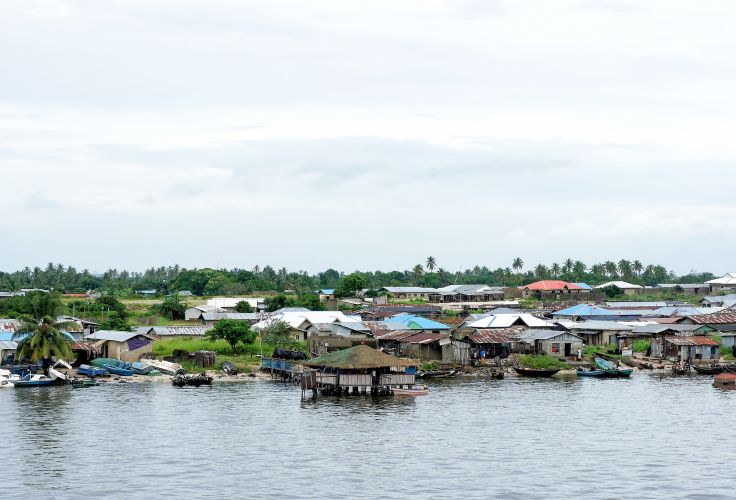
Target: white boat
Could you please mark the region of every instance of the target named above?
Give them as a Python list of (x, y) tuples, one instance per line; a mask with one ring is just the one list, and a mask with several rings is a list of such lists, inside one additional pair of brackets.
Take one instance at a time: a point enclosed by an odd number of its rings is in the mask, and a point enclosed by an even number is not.
[(0, 389), (5, 388), (13, 388), (14, 384), (13, 383), (9, 381), (9, 379), (4, 376), (0, 376)]
[(175, 375), (182, 370), (182, 366), (179, 364), (165, 361), (161, 360), (145, 359), (141, 359), (140, 362), (144, 367), (150, 367), (164, 374), (169, 375)]
[(425, 385), (415, 385), (408, 388), (393, 388), (392, 391), (394, 395), (403, 396), (418, 396), (425, 395), (429, 394), (429, 388)]

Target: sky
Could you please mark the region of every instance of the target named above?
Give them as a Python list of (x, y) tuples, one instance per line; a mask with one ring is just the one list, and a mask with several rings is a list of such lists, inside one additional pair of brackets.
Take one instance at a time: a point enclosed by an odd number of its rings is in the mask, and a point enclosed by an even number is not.
[(508, 267), (517, 255), (527, 264), (559, 262), (569, 257), (591, 263), (624, 258), (663, 265), (676, 271), (735, 272), (736, 212), (732, 193), (736, 184), (736, 58), (735, 3), (726, 1), (509, 0), (409, 1), (71, 1), (6, 0), (0, 3), (0, 176), (3, 243), (0, 247), (0, 271), (57, 262), (99, 272), (109, 268), (136, 270), (178, 263), (187, 267), (282, 267), (313, 272), (331, 267), (342, 271), (408, 269), (432, 255), (448, 272), (475, 266)]

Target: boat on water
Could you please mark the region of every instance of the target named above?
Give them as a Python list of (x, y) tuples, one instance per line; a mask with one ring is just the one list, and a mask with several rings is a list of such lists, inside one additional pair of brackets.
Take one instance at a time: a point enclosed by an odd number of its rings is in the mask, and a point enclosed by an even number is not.
[(63, 383), (65, 381), (54, 378), (49, 377), (42, 374), (27, 374), (19, 380), (13, 382), (15, 388), (30, 387), (36, 387), (58, 385)]
[(198, 387), (204, 385), (212, 385), (213, 378), (204, 374), (194, 374), (186, 375), (180, 374), (175, 376), (172, 380), (172, 385), (178, 387), (182, 387), (189, 386)]
[(419, 371), (416, 376), (418, 378), (441, 378), (450, 377), (456, 374), (458, 370), (452, 369), (434, 369), (436, 370)]
[(606, 377), (627, 378), (633, 373), (633, 369), (623, 369), (618, 367), (611, 362), (604, 359), (596, 357), (595, 359), (595, 363), (600, 370), (603, 371)]
[(560, 369), (538, 369), (530, 368), (519, 366), (513, 366), (514, 371), (521, 376), (526, 377), (551, 378), (551, 377), (560, 371)]
[(82, 363), (77, 370), (77, 373), (81, 375), (85, 375), (89, 377), (100, 377), (109, 376), (109, 372), (106, 369), (88, 365)]
[(714, 380), (714, 386), (732, 386), (736, 387), (736, 373), (731, 372), (727, 371), (722, 373), (715, 375)]
[(415, 385), (408, 388), (393, 388), (392, 393), (397, 396), (418, 396), (425, 395), (429, 394), (429, 388), (425, 385)]
[(82, 388), (93, 387), (99, 385), (98, 381), (91, 379), (72, 379), (70, 382), (73, 388)]
[(731, 365), (711, 364), (709, 365), (692, 365), (692, 367), (698, 374), (709, 375), (714, 375), (722, 373), (727, 371), (736, 372), (736, 365)]
[(602, 378), (606, 376), (606, 373), (602, 370), (592, 368), (587, 370), (579, 366), (576, 371), (577, 377), (587, 377)]

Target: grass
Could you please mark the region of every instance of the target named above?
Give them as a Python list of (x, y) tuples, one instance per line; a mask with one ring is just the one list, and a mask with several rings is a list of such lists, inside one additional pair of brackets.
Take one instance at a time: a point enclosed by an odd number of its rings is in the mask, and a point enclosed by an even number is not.
[(545, 355), (523, 355), (519, 357), (519, 363), (526, 368), (547, 370), (552, 369), (563, 369), (568, 367), (567, 363), (565, 363), (553, 357)]
[[(201, 350), (213, 351), (217, 353), (217, 361), (214, 369), (219, 370), (222, 362), (229, 361), (242, 371), (249, 372), (260, 364), (261, 349), (264, 356), (271, 356), (276, 346), (268, 343), (261, 344), (257, 339), (253, 344), (239, 345), (239, 353), (234, 353), (228, 343), (223, 340), (210, 340), (202, 338), (177, 338), (159, 340), (155, 341), (153, 347), (153, 354), (158, 357), (171, 356), (175, 350), (184, 350), (190, 352)], [(190, 362), (181, 363), (188, 371), (197, 372), (205, 371), (205, 369), (196, 366)], [(306, 349), (306, 343), (297, 343), (302, 350)]]
[(437, 369), (438, 365), (435, 363), (430, 363), (427, 363), (421, 366), (421, 370), (424, 371), (429, 371)]
[(693, 294), (669, 292), (661, 292), (659, 293), (651, 293), (631, 295), (619, 295), (612, 298), (605, 297), (605, 300), (609, 302), (628, 302), (641, 301), (646, 302), (669, 301), (681, 301), (690, 304), (698, 304), (702, 297), (702, 296)]
[(646, 353), (652, 343), (648, 340), (641, 339), (639, 340), (635, 340), (633, 344), (633, 352), (640, 353)]

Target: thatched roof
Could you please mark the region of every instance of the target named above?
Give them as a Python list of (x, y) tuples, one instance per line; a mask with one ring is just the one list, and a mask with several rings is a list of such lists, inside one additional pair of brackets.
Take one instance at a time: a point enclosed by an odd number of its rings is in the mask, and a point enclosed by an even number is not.
[(333, 352), (311, 359), (303, 364), (312, 367), (321, 367), (345, 369), (365, 369), (418, 366), (419, 362), (389, 355), (365, 345), (360, 345), (347, 349)]

